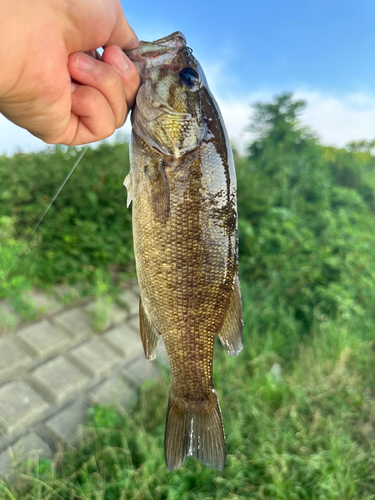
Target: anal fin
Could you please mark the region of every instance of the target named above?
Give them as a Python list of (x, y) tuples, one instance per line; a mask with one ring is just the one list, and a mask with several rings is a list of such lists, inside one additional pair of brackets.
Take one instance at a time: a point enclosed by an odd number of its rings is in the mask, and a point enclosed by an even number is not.
[(142, 300), (140, 299), (139, 311), (140, 321), (140, 330), (142, 342), (145, 354), (147, 360), (153, 360), (156, 356), (160, 335), (158, 331), (152, 324), (142, 304)]
[(236, 355), (242, 350), (242, 334), (243, 328), (240, 286), (238, 275), (235, 275), (234, 292), (226, 316), (219, 334), (219, 338), (224, 348), (230, 357)]

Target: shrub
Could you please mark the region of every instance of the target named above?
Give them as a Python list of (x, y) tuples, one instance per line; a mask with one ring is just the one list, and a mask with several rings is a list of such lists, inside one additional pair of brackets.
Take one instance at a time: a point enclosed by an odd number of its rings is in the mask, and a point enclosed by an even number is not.
[[(95, 149), (89, 148), (75, 171), (48, 212), (31, 243), (36, 245), (33, 257), (37, 265), (36, 278), (41, 283), (71, 282), (92, 280), (95, 270), (115, 265), (117, 270), (125, 272), (133, 272), (133, 255), (131, 229), (131, 211), (126, 208), (126, 189), (121, 185), (129, 167), (129, 152), (127, 143), (120, 144), (103, 144)], [(59, 148), (38, 153), (27, 154), (19, 153), (10, 158), (0, 157), (0, 176), (3, 181), (0, 186), (0, 216), (12, 217), (16, 229), (15, 237), (26, 239), (38, 221), (76, 160), (78, 153), (77, 148)]]

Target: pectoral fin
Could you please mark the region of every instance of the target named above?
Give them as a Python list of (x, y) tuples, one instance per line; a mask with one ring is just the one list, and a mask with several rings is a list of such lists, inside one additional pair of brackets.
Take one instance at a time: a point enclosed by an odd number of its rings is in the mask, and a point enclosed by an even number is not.
[(127, 189), (127, 206), (128, 208), (132, 200), (132, 181), (131, 172), (128, 172), (130, 173), (126, 176), (123, 184)]
[(236, 275), (235, 279), (233, 296), (223, 324), (219, 334), (219, 339), (230, 357), (236, 355), (242, 350), (242, 332), (243, 328), (241, 299), (240, 286), (238, 276)]
[(140, 329), (142, 342), (144, 349), (145, 355), (147, 360), (153, 360), (156, 356), (160, 334), (150, 321), (148, 316), (142, 304), (142, 300), (140, 298), (139, 316), (140, 314)]
[(168, 180), (165, 173), (163, 161), (156, 164), (150, 164), (146, 166), (145, 171), (150, 183), (150, 195), (153, 209), (155, 214), (162, 223), (166, 221), (169, 215), (170, 205), (170, 193)]

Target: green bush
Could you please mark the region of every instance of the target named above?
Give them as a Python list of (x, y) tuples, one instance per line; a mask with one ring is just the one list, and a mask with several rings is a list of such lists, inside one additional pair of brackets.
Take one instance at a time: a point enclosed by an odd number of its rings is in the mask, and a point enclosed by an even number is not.
[[(298, 115), (305, 103), (293, 100), (291, 94), (283, 94), (270, 103), (257, 104), (252, 129), (258, 134), (248, 149), (248, 157), (237, 156), (240, 269), (242, 286), (250, 289), (249, 296), (257, 297), (265, 306), (264, 323), (278, 322), (279, 316), (292, 318), (298, 335), (310, 331), (315, 321), (368, 313), (375, 299), (374, 225), (375, 209), (375, 159), (372, 153), (373, 143), (352, 143), (347, 150), (321, 146), (309, 131), (299, 126)], [(12, 262), (76, 160), (79, 153), (78, 149), (60, 147), (40, 153), (15, 155), (11, 158), (0, 157), (0, 217), (11, 222), (12, 232), (1, 244), (2, 291), (34, 284), (42, 286), (59, 282), (86, 282), (94, 285), (97, 273), (113, 270), (134, 274), (134, 261), (131, 232), (131, 210), (126, 208), (126, 191), (121, 182), (129, 168), (128, 143), (102, 145), (95, 149), (89, 149), (42, 222), (27, 248), (12, 266)]]
[[(111, 265), (121, 272), (134, 272), (131, 227), (131, 211), (126, 208), (126, 190), (122, 184), (129, 167), (129, 152), (127, 143), (119, 144), (103, 144), (95, 149), (88, 149), (75, 171), (51, 207), (31, 242), (33, 249), (33, 260), (37, 267), (32, 279), (40, 283), (72, 282), (92, 280), (96, 269), (108, 269)], [(29, 154), (17, 154), (10, 158), (0, 157), (0, 216), (12, 217), (16, 229), (15, 238), (24, 239), (28, 237), (76, 160), (79, 153), (78, 149), (58, 147), (51, 151)]]
[(248, 158), (237, 158), (240, 258), (243, 282), (256, 289), (271, 311), (284, 310), (297, 320), (302, 331), (308, 331), (315, 320), (323, 321), (327, 318), (372, 312), (375, 295), (375, 261), (374, 257), (375, 239), (374, 223), (375, 217), (374, 197), (375, 193), (375, 158), (367, 152), (354, 152), (320, 146), (316, 139), (299, 126), (297, 114), (303, 107), (303, 102), (293, 102), (291, 95), (277, 97), (274, 103), (257, 105), (254, 128), (259, 136), (250, 146)]

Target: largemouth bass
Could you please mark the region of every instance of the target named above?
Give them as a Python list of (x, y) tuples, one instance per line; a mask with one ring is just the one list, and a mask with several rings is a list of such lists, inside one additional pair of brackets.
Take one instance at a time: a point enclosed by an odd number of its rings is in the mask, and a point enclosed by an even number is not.
[(165, 436), (165, 457), (167, 468), (174, 471), (190, 454), (208, 466), (222, 470), (225, 462), (226, 448), (221, 412), (212, 377), (214, 339), (216, 334), (229, 355), (237, 355), (242, 347), (242, 312), (238, 268), (236, 185), (234, 162), (226, 130), (218, 106), (209, 89), (202, 68), (188, 47), (183, 33), (177, 32), (154, 42), (140, 42), (139, 47), (126, 52), (137, 67), (141, 77), (141, 84), (132, 113), (131, 170), (124, 182), (128, 190), (128, 207), (132, 200), (134, 247), (140, 291), (140, 329), (146, 359), (155, 358), (160, 335), (164, 342), (170, 363), (172, 380), (169, 396)]

